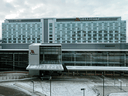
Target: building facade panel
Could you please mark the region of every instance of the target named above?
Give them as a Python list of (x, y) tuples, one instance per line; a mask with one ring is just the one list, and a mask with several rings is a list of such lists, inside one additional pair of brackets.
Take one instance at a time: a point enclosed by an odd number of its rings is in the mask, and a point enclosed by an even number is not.
[(2, 43), (42, 43), (42, 23), (40, 22), (26, 22), (25, 23), (21, 22), (23, 23), (19, 22), (18, 23), (16, 22), (12, 23), (2, 23)]
[[(94, 21), (91, 22), (85, 21), (80, 22), (82, 21), (77, 22), (75, 21), (73, 22), (55, 22), (55, 43), (121, 43), (126, 42), (126, 22), (124, 21)], [(119, 23), (123, 23), (122, 24), (120, 29)]]
[(3, 43), (46, 43), (125, 43), (126, 41), (126, 22), (125, 20), (121, 20), (121, 17), (87, 17), (83, 18), (52, 18), (32, 19), (17, 19), (5, 20), (5, 21), (2, 25), (2, 37)]
[(68, 66), (112, 66), (116, 67), (117, 66), (121, 67), (121, 66), (123, 67), (128, 66), (128, 61), (127, 63), (128, 57), (127, 59), (128, 55), (128, 52), (123, 51), (119, 52), (121, 51), (113, 51), (115, 52), (111, 51), (63, 51), (62, 53), (62, 57), (63, 65)]
[(11, 70), (16, 71), (14, 70), (21, 71), (25, 71), (27, 66), (28, 66), (28, 61), (29, 63), (28, 58), (29, 58), (28, 55), (28, 51), (0, 51), (0, 71), (13, 71)]

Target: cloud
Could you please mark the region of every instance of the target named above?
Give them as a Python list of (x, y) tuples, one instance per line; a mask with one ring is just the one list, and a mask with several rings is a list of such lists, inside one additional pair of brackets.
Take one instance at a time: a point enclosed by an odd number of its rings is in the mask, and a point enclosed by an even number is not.
[[(12, 0), (12, 2), (10, 2), (10, 5), (7, 1), (3, 6), (5, 7), (5, 9), (5, 12), (9, 13), (4, 15), (7, 15), (15, 14), (17, 15), (13, 17), (16, 18), (22, 18), (20, 17), (27, 18), (25, 17), (30, 18), (47, 17), (45, 16), (52, 17), (56, 17), (54, 16), (60, 17), (64, 17), (81, 16), (111, 16), (121, 15), (120, 12), (124, 13), (125, 10), (126, 12), (127, 6), (126, 4), (128, 3), (127, 1), (123, 3), (118, 0), (106, 0), (108, 1), (100, 0), (72, 0), (74, 1), (68, 0), (34, 0)], [(125, 5), (126, 6), (121, 6), (121, 5)], [(10, 16), (7, 16), (7, 17), (8, 18)], [(10, 9), (8, 10), (6, 10), (6, 9)]]
[[(125, 20), (127, 20), (128, 16), (128, 10), (127, 12), (128, 6), (127, 8), (128, 1), (126, 0), (121, 1), (119, 0), (1, 0), (0, 7), (0, 21), (2, 21), (1, 24), (5, 19), (20, 18), (35, 18), (52, 17), (96, 17), (101, 16), (99, 17), (108, 16), (120, 16)], [(0, 31), (1, 33), (1, 29)], [(1, 39), (1, 35), (0, 37)]]

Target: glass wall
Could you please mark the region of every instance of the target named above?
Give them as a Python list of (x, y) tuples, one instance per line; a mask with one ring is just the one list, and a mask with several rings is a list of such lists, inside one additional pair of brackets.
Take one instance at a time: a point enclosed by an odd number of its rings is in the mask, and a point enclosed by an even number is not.
[(109, 52), (111, 51), (107, 52), (99, 51), (95, 52), (83, 51), (63, 51), (62, 54), (62, 58), (63, 64), (67, 65), (78, 66), (128, 66), (128, 52)]
[(98, 22), (96, 21), (91, 21), (93, 22), (87, 21), (89, 22), (85, 21), (79, 21), (81, 22), (76, 21), (78, 22), (55, 22), (55, 43), (117, 43), (126, 42), (126, 21), (120, 21), (122, 22), (116, 21), (101, 21), (103, 22), (99, 21)]
[(26, 70), (26, 68), (28, 65), (28, 52), (15, 52), (17, 51), (13, 52), (6, 52), (8, 51), (4, 52), (2, 52), (4, 51), (0, 52), (0, 71), (7, 71), (11, 70), (9, 71), (16, 70), (23, 70), (21, 71)]
[(25, 23), (2, 23), (2, 43), (42, 43), (42, 23), (40, 22), (30, 22), (32, 23), (27, 22)]
[(61, 47), (55, 46), (40, 46), (40, 64), (62, 64), (61, 55)]

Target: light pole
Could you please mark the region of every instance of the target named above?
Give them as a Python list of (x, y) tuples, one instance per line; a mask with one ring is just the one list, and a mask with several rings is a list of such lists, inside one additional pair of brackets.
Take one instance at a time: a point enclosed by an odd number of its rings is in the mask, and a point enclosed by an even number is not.
[(114, 79), (114, 87), (115, 85), (115, 77)]
[(50, 96), (51, 96), (51, 81), (52, 77), (50, 75), (49, 81), (50, 79)]
[(103, 82), (103, 96), (104, 96), (104, 77), (105, 77), (102, 72)]
[(85, 88), (81, 88), (82, 91), (83, 89), (83, 96), (85, 96)]
[(120, 90), (122, 90), (122, 82), (119, 78), (120, 86)]
[(34, 92), (34, 81), (33, 80), (31, 81), (33, 84), (33, 94)]

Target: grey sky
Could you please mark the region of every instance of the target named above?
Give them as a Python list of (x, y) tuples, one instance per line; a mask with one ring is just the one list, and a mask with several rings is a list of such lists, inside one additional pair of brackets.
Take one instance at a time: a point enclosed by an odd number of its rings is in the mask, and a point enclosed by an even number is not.
[[(123, 20), (128, 20), (128, 0), (1, 0), (0, 5), (0, 24), (6, 19), (21, 18), (35, 18), (52, 17), (96, 17), (101, 16), (99, 17), (108, 16), (121, 16)], [(0, 25), (0, 38), (1, 40), (2, 36), (2, 32), (1, 34), (2, 29)]]

